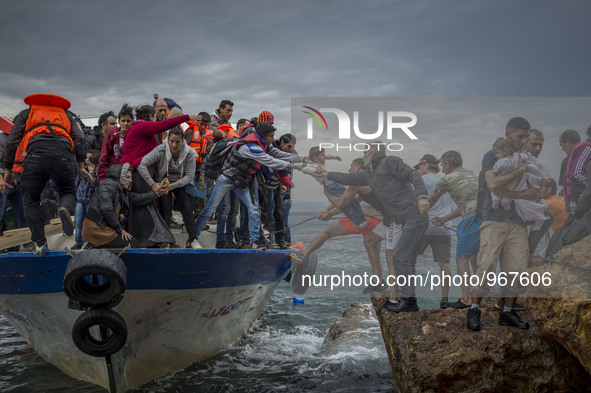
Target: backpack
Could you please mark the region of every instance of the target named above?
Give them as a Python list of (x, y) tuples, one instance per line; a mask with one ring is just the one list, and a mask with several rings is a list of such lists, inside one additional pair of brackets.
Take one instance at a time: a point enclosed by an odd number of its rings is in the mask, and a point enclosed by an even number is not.
[(204, 175), (208, 178), (215, 180), (222, 172), (223, 165), (231, 150), (237, 143), (243, 144), (245, 142), (241, 139), (229, 139), (225, 138), (215, 143), (210, 151), (206, 156), (204, 168)]
[(547, 245), (545, 256), (547, 258), (551, 258), (565, 246), (575, 243), (579, 241), (590, 233), (591, 221), (586, 217), (576, 219), (570, 214), (563, 227), (559, 228), (554, 232)]

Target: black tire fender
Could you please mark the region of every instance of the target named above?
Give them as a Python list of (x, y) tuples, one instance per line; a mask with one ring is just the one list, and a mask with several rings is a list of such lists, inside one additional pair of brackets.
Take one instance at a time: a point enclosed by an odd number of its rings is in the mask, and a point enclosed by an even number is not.
[(68, 264), (64, 278), (63, 285), (63, 291), (69, 298), (78, 302), (83, 306), (95, 308), (111, 308), (120, 301), (125, 290), (127, 270), (124, 262), (116, 255), (106, 250), (96, 249), (90, 249), (81, 252), (72, 257)]
[(126, 343), (128, 333), (127, 326), (124, 319), (116, 312), (112, 310), (89, 310), (80, 315), (73, 325), (72, 332), (72, 339), (77, 348), (84, 353), (96, 357), (103, 357), (111, 355), (119, 351)]

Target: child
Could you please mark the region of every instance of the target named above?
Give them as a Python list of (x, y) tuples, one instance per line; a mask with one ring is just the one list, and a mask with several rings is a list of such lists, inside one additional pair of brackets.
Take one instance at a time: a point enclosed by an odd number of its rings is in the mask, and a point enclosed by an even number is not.
[[(324, 185), (324, 192), (336, 197), (341, 197), (346, 188), (344, 185), (318, 177), (314, 176), (314, 175), (323, 173), (326, 159), (335, 159), (339, 161), (342, 160), (337, 156), (325, 156), (325, 150), (318, 147), (312, 147), (309, 152), (309, 158), (313, 163), (302, 168), (302, 172), (313, 176), (319, 183)], [(342, 209), (343, 214), (348, 218), (361, 229), (365, 227), (370, 223), (365, 220), (365, 216), (357, 200), (353, 199)]]
[[(550, 174), (544, 166), (536, 160), (536, 158), (527, 152), (511, 153), (508, 142), (505, 138), (498, 138), (493, 145), (493, 150), (497, 159), (493, 169), (497, 176), (501, 176), (513, 172), (518, 169), (519, 161), (524, 160), (526, 167), (525, 174), (508, 185), (507, 189), (510, 191), (524, 191), (530, 187), (539, 188), (541, 187), (542, 180), (550, 178)], [(500, 197), (491, 192), (492, 203), (492, 207), (496, 209), (502, 206), (506, 211), (511, 211), (511, 202), (515, 202), (515, 208), (517, 213), (525, 223), (533, 223), (532, 230), (539, 229), (544, 221), (549, 218), (546, 205), (523, 199), (513, 199), (504, 197)]]
[(83, 244), (82, 233), (82, 225), (89, 208), (90, 201), (98, 184), (98, 179), (96, 173), (96, 169), (100, 156), (100, 151), (96, 150), (91, 150), (87, 155), (86, 162), (88, 171), (95, 181), (91, 183), (86, 178), (76, 178), (76, 195), (77, 201), (75, 211), (75, 216), (76, 232), (75, 237), (76, 245), (71, 249), (80, 249)]

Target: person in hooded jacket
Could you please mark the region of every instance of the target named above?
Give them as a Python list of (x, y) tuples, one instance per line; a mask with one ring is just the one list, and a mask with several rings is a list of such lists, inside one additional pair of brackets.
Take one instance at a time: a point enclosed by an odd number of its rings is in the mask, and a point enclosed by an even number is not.
[[(162, 183), (168, 192), (159, 198), (160, 213), (166, 224), (170, 227), (173, 207), (173, 194), (180, 208), (188, 235), (186, 247), (197, 248), (196, 235), (196, 229), (194, 224), (193, 205), (190, 195), (185, 192), (185, 187), (193, 182), (196, 169), (196, 162), (194, 150), (185, 142), (182, 130), (178, 127), (174, 127), (170, 131), (166, 142), (158, 146), (145, 156), (138, 167), (138, 172), (145, 182), (151, 187), (158, 188)], [(155, 173), (151, 176), (149, 170), (150, 166), (155, 166)]]
[(129, 191), (132, 181), (132, 171), (129, 164), (111, 166), (107, 171), (105, 180), (99, 186), (91, 199), (88, 212), (83, 223), (82, 234), (83, 240), (98, 248), (123, 248), (129, 245), (136, 248), (139, 241), (122, 228), (128, 216), (130, 204), (142, 206), (149, 203), (156, 199), (157, 195), (152, 191), (140, 194)]

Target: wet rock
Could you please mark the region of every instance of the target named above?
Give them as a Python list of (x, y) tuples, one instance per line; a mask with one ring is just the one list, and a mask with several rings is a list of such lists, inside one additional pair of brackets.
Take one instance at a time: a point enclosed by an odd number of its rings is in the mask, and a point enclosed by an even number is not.
[(371, 303), (367, 302), (354, 302), (343, 312), (343, 316), (335, 321), (330, 327), (324, 342), (323, 347), (338, 339), (347, 333), (352, 333), (366, 328), (370, 325), (375, 325), (375, 312)]
[[(528, 312), (520, 312), (521, 316), (533, 326), (529, 331), (498, 325), (499, 312), (491, 308), (482, 308), (482, 332), (474, 332), (466, 329), (466, 310), (445, 309), (396, 314), (385, 310), (379, 319), (382, 333), (399, 392), (499, 392), (503, 391), (536, 392), (587, 392), (591, 383), (591, 378), (576, 360), (560, 345), (546, 338), (535, 326)], [(381, 306), (386, 299), (373, 299), (374, 306)]]
[[(525, 302), (541, 332), (548, 338), (560, 344), (580, 362), (587, 372), (591, 373), (591, 299), (589, 295), (589, 288), (591, 281), (591, 270), (584, 269), (591, 269), (591, 235), (578, 242), (564, 248), (554, 256), (555, 262), (552, 266), (530, 269), (530, 273), (535, 271), (541, 274), (548, 273), (553, 281), (549, 288), (530, 286), (526, 292), (527, 298)], [(547, 295), (552, 297), (543, 297)]]

